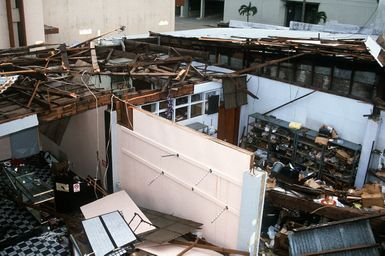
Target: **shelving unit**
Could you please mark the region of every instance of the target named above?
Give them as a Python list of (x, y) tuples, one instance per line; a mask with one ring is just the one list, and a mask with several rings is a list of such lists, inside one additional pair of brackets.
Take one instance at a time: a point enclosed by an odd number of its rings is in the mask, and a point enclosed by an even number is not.
[(361, 149), (361, 145), (357, 144), (341, 139), (329, 141), (327, 145), (323, 145), (315, 143), (318, 132), (307, 128), (295, 129), (289, 128), (289, 122), (284, 121), (271, 116), (265, 116), (259, 113), (249, 114), (248, 121), (246, 147), (254, 151), (259, 150), (264, 150), (267, 154), (267, 159), (268, 163), (273, 163), (278, 160), (286, 164), (290, 163), (302, 169), (317, 172), (319, 177), (329, 179), (333, 179), (351, 185), (354, 181)]

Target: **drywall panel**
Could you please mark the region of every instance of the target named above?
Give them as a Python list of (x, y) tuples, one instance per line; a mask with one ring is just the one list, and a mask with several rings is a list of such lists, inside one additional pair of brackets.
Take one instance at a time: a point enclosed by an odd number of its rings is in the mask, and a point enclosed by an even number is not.
[(225, 143), (148, 113), (133, 109), (133, 118), (134, 132), (117, 124), (117, 165), (121, 188), (126, 190), (137, 204), (141, 206), (203, 223), (202, 233), (209, 241), (219, 245), (233, 248), (237, 248), (237, 243), (243, 173), (249, 170), (252, 154)]
[(140, 1), (134, 0), (114, 0), (104, 1), (84, 0), (80, 1), (72, 0), (43, 0), (44, 20), (45, 24), (58, 27), (60, 33), (47, 36), (47, 41), (51, 43), (65, 42), (70, 44), (84, 40), (113, 30), (121, 26), (126, 26), (125, 32), (117, 34), (120, 36), (140, 34), (150, 31), (159, 32), (170, 31), (174, 30), (175, 16), (175, 0), (164, 0), (160, 1), (144, 0)]
[(5, 160), (11, 158), (11, 153), (10, 136), (8, 135), (6, 136), (0, 137), (0, 161)]
[[(283, 107), (269, 114), (287, 121), (294, 121), (302, 123), (306, 127), (316, 130), (323, 124), (329, 125), (335, 128), (337, 132), (342, 138), (357, 143), (362, 144), (368, 119), (363, 115), (372, 114), (372, 105), (364, 102), (321, 92), (316, 92), (293, 103)], [(255, 100), (248, 96), (248, 105), (242, 107), (241, 112), (240, 135), (245, 125), (247, 125), (247, 115), (255, 112), (264, 113), (281, 105), (312, 91), (312, 90), (265, 78), (255, 76), (251, 76), (248, 85), (248, 90), (258, 96), (260, 100)]]

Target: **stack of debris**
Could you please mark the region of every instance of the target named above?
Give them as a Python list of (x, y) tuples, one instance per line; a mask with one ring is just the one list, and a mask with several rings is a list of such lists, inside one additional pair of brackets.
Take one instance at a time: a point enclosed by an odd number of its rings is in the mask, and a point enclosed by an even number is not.
[(0, 123), (20, 118), (24, 116), (37, 113), (41, 121), (50, 121), (78, 113), (99, 106), (108, 105), (111, 101), (112, 93), (125, 100), (143, 95), (147, 92), (157, 92), (165, 98), (168, 92), (172, 94), (178, 94), (178, 89), (185, 88), (192, 92), (191, 85), (207, 78), (202, 73), (191, 65), (192, 59), (189, 55), (182, 56), (176, 49), (167, 47), (168, 51), (164, 52), (165, 49), (150, 49), (141, 44), (124, 46), (124, 44), (117, 46), (95, 46), (94, 41), (97, 37), (69, 47), (64, 44), (56, 45), (41, 44), (17, 48), (4, 49), (0, 50), (0, 105), (2, 110), (0, 114)]

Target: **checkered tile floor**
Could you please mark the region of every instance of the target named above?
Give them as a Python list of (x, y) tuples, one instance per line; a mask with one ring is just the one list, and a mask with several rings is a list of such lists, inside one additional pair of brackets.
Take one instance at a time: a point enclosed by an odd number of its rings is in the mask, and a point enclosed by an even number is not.
[[(16, 256), (54, 255), (63, 256), (71, 255), (67, 239), (64, 235), (67, 229), (63, 228), (35, 235), (41, 233), (40, 228), (43, 228), (34, 217), (24, 208), (19, 207), (16, 203), (0, 197), (0, 244), (4, 246), (11, 244), (12, 245), (0, 250), (0, 256)], [(24, 160), (27, 168), (32, 168), (35, 172), (37, 177), (44, 181), (49, 187), (53, 187), (53, 183), (49, 165), (44, 158), (44, 151)], [(11, 196), (15, 193), (5, 173), (1, 170), (0, 175), (0, 194), (7, 196)], [(25, 239), (23, 242), (21, 238)]]
[(39, 226), (39, 224), (35, 218), (24, 208), (20, 208), (13, 202), (6, 199), (0, 199), (0, 243), (10, 239), (15, 238), (21, 235), (24, 235), (31, 231)]
[(26, 241), (21, 242), (15, 245), (6, 248), (2, 251), (0, 251), (0, 256), (46, 256), (50, 255), (55, 256), (66, 256), (71, 255), (68, 240), (65, 236), (66, 230), (65, 228), (60, 228), (55, 230), (46, 232), (37, 237), (33, 237)]

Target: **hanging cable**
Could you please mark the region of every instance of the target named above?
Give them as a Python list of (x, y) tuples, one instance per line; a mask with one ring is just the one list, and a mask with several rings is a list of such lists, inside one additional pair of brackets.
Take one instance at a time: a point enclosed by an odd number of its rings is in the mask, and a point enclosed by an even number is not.
[(98, 176), (100, 163), (99, 155), (100, 149), (100, 143), (99, 134), (100, 136), (99, 129), (99, 112), (98, 99), (94, 93), (92, 91), (84, 80), (83, 77), (86, 72), (86, 70), (81, 73), (81, 77), (80, 77), (83, 84), (88, 90), (91, 93), (95, 100), (96, 112), (96, 126), (97, 134), (96, 136), (97, 142), (96, 161), (97, 159), (95, 178), (94, 193), (96, 198), (98, 199), (98, 196), (96, 190), (96, 184)]
[(229, 209), (228, 206), (225, 206), (222, 210), (222, 211), (217, 214), (211, 222), (212, 225), (225, 211)]

